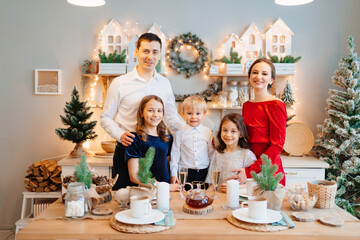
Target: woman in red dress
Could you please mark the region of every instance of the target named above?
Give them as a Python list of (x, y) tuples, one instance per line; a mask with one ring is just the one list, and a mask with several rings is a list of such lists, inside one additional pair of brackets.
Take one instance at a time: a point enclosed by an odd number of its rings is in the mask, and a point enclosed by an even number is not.
[(263, 58), (256, 60), (251, 66), (248, 73), (248, 79), (251, 86), (254, 90), (254, 99), (244, 103), (243, 108), (243, 117), (247, 130), (251, 149), (257, 157), (257, 161), (247, 168), (237, 169), (232, 170), (239, 173), (229, 179), (238, 179), (241, 183), (245, 183), (247, 178), (251, 178), (251, 171), (258, 173), (261, 171), (260, 167), (262, 163), (260, 156), (265, 153), (271, 159), (272, 163), (278, 165), (278, 172), (282, 172), (284, 176), (280, 183), (285, 186), (285, 176), (280, 155), (285, 141), (287, 116), (285, 104), (279, 99), (273, 96), (268, 90), (276, 78), (275, 68), (271, 61), (270, 60)]

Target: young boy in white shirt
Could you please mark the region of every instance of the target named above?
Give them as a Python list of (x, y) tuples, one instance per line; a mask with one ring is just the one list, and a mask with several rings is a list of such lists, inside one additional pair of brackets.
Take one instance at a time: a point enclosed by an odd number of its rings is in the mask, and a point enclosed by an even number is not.
[(181, 106), (182, 115), (186, 123), (183, 129), (176, 132), (171, 152), (170, 169), (171, 178), (170, 183), (179, 183), (179, 180), (177, 176), (179, 168), (183, 167), (188, 169), (188, 175), (187, 182), (198, 181), (205, 181), (208, 170), (209, 162), (209, 158), (213, 152), (213, 142), (214, 138), (211, 129), (202, 125), (201, 124), (203, 119), (206, 115), (207, 111), (207, 105), (205, 100), (199, 96), (190, 96), (184, 100)]

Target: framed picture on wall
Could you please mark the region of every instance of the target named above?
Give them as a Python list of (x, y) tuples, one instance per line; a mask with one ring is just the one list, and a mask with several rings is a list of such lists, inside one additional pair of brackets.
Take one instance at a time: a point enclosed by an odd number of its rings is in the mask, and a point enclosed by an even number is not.
[(60, 95), (61, 93), (61, 69), (35, 69), (35, 94), (38, 95)]

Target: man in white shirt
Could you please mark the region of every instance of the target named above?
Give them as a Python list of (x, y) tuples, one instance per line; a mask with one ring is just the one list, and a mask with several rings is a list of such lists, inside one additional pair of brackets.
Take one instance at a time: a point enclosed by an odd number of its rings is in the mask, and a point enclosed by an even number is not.
[(188, 177), (187, 182), (198, 181), (205, 181), (208, 170), (210, 155), (214, 152), (213, 143), (214, 138), (211, 129), (202, 125), (202, 121), (206, 114), (207, 110), (207, 106), (205, 100), (199, 96), (190, 96), (184, 100), (182, 107), (182, 111), (184, 119), (187, 124), (175, 134), (174, 141), (171, 152), (170, 170), (171, 174), (171, 183), (180, 183), (177, 175), (180, 168), (188, 168)]
[(131, 72), (116, 78), (112, 82), (109, 88), (103, 110), (101, 116), (101, 125), (109, 135), (117, 141), (117, 144), (113, 159), (113, 177), (119, 172), (119, 178), (113, 189), (116, 190), (133, 184), (129, 180), (129, 175), (127, 165), (124, 159), (124, 149), (132, 143), (132, 138), (135, 137), (131, 132), (135, 131), (136, 121), (136, 115), (140, 101), (144, 97), (148, 95), (156, 95), (160, 97), (164, 103), (165, 109), (165, 115), (164, 120), (167, 127), (174, 132), (182, 128), (185, 124), (178, 114), (175, 105), (175, 100), (169, 80), (157, 73), (155, 68), (161, 57), (161, 40), (157, 35), (150, 33), (144, 33), (138, 40), (135, 54), (139, 62), (137, 67)]

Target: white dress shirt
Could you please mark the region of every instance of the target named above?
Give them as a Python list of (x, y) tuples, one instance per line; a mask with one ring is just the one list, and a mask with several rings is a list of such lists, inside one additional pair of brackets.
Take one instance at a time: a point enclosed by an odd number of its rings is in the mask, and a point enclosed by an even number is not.
[(127, 74), (118, 77), (113, 80), (108, 89), (106, 99), (102, 113), (100, 117), (101, 125), (110, 136), (119, 141), (125, 131), (135, 131), (137, 121), (136, 116), (140, 101), (147, 95), (157, 95), (163, 100), (165, 114), (164, 121), (167, 127), (168, 127), (174, 132), (183, 127), (185, 123), (179, 115), (175, 106), (175, 100), (169, 80), (156, 72), (149, 82), (139, 76), (136, 68)]
[(200, 124), (200, 125), (196, 127), (192, 127), (186, 124), (184, 128), (176, 132), (173, 143), (171, 153), (170, 169), (171, 173), (171, 177), (176, 176), (178, 171), (179, 167), (182, 167), (194, 169), (206, 169), (209, 165), (209, 158), (214, 150), (212, 144), (213, 137), (212, 132), (210, 129)]

